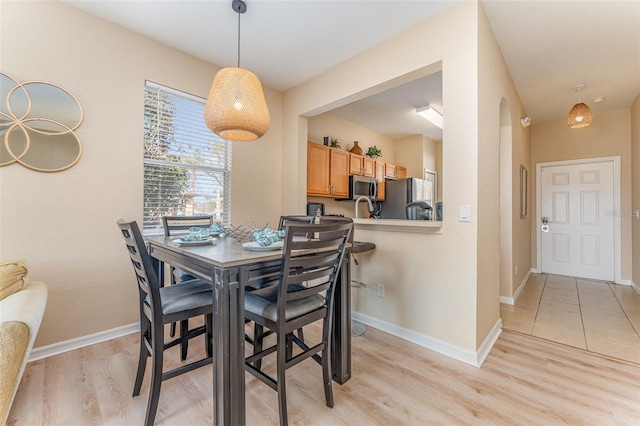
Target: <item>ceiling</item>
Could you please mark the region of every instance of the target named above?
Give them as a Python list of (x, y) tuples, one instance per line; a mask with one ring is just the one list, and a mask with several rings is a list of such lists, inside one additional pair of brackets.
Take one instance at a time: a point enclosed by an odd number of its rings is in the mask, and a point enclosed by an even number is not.
[[(529, 1), (481, 0), (524, 107), (534, 123), (564, 118), (578, 97), (572, 87), (583, 82), (587, 86), (580, 98), (596, 112), (630, 106), (640, 90), (640, 0), (605, 0)], [(240, 65), (255, 72), (265, 85), (280, 91), (285, 91), (347, 60), (454, 5), (460, 1), (439, 1), (364, 0), (356, 1), (317, 0), (303, 1), (245, 0), (249, 9), (241, 17), (241, 48)], [(187, 0), (69, 1), (68, 4), (221, 67), (238, 65), (237, 41), (238, 15), (231, 9), (231, 0), (191, 1)], [(411, 112), (418, 106), (429, 104), (442, 105), (442, 80), (429, 76), (332, 111), (347, 119), (395, 139), (414, 134), (423, 134), (441, 141), (441, 131)], [(594, 104), (591, 99), (604, 95), (604, 102)]]

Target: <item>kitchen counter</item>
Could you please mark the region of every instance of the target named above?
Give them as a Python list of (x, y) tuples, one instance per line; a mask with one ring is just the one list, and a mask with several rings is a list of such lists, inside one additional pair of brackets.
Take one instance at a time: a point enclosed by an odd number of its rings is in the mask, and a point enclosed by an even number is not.
[(355, 229), (372, 230), (396, 232), (425, 233), (442, 233), (443, 221), (437, 221), (412, 220), (396, 219), (381, 219), (359, 218), (353, 218)]

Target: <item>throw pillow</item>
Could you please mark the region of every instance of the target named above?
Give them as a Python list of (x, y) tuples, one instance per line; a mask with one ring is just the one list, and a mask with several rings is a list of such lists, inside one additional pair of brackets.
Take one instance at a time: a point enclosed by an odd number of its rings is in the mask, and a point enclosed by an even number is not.
[(28, 271), (25, 260), (8, 260), (6, 261), (0, 261), (0, 300), (1, 300), (22, 289), (25, 283), (25, 277)]

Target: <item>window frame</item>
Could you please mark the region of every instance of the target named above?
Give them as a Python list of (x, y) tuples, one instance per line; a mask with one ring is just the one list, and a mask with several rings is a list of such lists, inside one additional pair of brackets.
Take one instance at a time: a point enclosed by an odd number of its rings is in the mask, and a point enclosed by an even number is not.
[[(198, 211), (193, 214), (210, 214), (214, 215), (214, 220), (226, 225), (230, 223), (231, 207), (230, 187), (231, 189), (232, 145), (230, 141), (220, 138), (209, 130), (204, 122), (204, 108), (206, 99), (150, 81), (146, 79), (144, 89), (144, 113), (143, 160), (143, 204), (142, 208), (143, 226), (143, 235), (160, 235), (164, 233), (161, 221), (157, 223), (147, 221), (147, 209), (145, 205), (147, 201), (147, 190), (148, 166), (159, 168), (188, 168), (195, 171), (207, 173), (211, 176), (222, 175), (222, 200), (221, 211), (217, 216), (215, 211)], [(202, 125), (207, 135), (211, 137), (213, 142), (224, 142), (223, 167), (200, 163), (192, 163), (193, 157), (188, 163), (182, 162), (177, 162), (148, 158), (147, 153), (147, 142), (153, 139), (157, 148), (160, 139), (158, 131), (154, 138), (148, 138), (148, 109), (147, 96), (148, 92), (163, 93), (172, 99), (179, 98), (183, 101), (193, 102), (202, 106)], [(160, 121), (156, 113), (150, 120)], [(201, 134), (195, 133), (193, 138), (202, 138)], [(171, 132), (170, 136), (175, 136), (175, 132)], [(219, 180), (213, 177), (214, 181)]]

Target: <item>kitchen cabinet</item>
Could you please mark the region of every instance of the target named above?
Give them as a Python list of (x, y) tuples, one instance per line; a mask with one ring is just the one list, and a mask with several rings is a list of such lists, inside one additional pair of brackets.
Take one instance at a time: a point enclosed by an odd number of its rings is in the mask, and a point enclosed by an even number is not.
[(371, 158), (363, 156), (357, 154), (349, 153), (349, 172), (351, 175), (355, 175), (371, 177), (375, 177), (375, 161)]
[(385, 197), (385, 163), (382, 161), (375, 160), (375, 177), (378, 181), (378, 201), (384, 201)]
[(374, 159), (367, 157), (363, 157), (363, 162), (364, 176), (373, 177), (375, 177), (375, 160), (372, 160)]
[(394, 179), (396, 178), (396, 166), (388, 163), (385, 163), (385, 178)]
[(406, 167), (393, 165), (391, 164), (385, 164), (385, 178), (390, 179), (399, 179), (406, 178), (406, 174), (407, 170)]
[(348, 187), (349, 165), (349, 153), (345, 151), (330, 148), (326, 146), (311, 142), (308, 142), (307, 163), (307, 195), (313, 196), (336, 197), (334, 198), (348, 197), (349, 193)]

